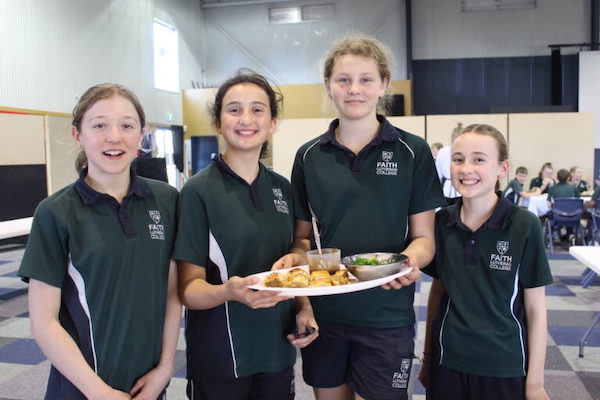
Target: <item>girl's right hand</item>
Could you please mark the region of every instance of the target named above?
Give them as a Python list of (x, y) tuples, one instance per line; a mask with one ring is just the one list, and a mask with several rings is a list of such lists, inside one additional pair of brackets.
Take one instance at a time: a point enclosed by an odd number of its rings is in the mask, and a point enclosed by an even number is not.
[(249, 287), (246, 286), (258, 284), (261, 280), (256, 277), (248, 277), (242, 278), (237, 276), (233, 276), (225, 283), (226, 289), (230, 295), (229, 297), (234, 300), (242, 303), (253, 309), (268, 308), (275, 306), (278, 302), (288, 300), (294, 297), (289, 297), (279, 296), (279, 291), (259, 291), (247, 288)]

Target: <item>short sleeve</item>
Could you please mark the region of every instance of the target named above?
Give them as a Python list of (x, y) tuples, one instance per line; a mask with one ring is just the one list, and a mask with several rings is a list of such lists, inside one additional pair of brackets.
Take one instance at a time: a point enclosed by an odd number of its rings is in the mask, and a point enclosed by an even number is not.
[(50, 208), (46, 202), (42, 202), (35, 211), (31, 230), (26, 247), (18, 273), (27, 282), (31, 279), (38, 280), (58, 288), (62, 287), (63, 282), (68, 269), (69, 255), (67, 230), (59, 220), (57, 214)]
[[(543, 237), (539, 221), (535, 215), (531, 213), (526, 215), (529, 220), (529, 233), (527, 236), (528, 243), (525, 244), (524, 251), (519, 272), (520, 281), (522, 286), (526, 288), (532, 288), (551, 284), (553, 280), (547, 258), (543, 241)], [(526, 210), (521, 212), (528, 213)]]
[(413, 183), (413, 187), (411, 191), (411, 199), (409, 209), (409, 215), (411, 215), (444, 206), (446, 202), (443, 196), (442, 190), (430, 149), (424, 141), (418, 141), (415, 147), (415, 161)]
[(304, 168), (303, 151), (302, 153), (303, 146), (297, 152), (293, 166), (291, 179), (294, 217), (296, 218), (307, 221), (311, 220), (311, 215), (309, 207)]
[(199, 266), (206, 267), (209, 254), (209, 223), (204, 200), (197, 188), (189, 185), (183, 187), (179, 197), (177, 212), (178, 223), (178, 227), (173, 258), (179, 261), (185, 261)]

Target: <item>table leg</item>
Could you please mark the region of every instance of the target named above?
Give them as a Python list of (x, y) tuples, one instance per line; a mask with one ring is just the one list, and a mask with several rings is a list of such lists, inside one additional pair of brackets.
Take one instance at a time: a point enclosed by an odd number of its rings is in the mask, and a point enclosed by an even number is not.
[(579, 358), (583, 358), (584, 357), (583, 350), (585, 342), (588, 338), (595, 326), (598, 322), (600, 319), (600, 312), (598, 312), (598, 313), (595, 318), (595, 319), (590, 327), (582, 337), (580, 341), (579, 348)]

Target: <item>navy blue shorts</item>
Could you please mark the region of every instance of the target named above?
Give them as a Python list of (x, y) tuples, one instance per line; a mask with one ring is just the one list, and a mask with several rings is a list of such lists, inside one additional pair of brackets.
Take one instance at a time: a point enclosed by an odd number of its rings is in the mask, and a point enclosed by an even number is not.
[(465, 399), (466, 400), (484, 399), (505, 400), (525, 400), (525, 377), (494, 377), (474, 375), (458, 371), (444, 366), (434, 362), (429, 366), (429, 370), (427, 394), (427, 400)]
[(208, 380), (188, 379), (186, 392), (189, 399), (194, 400), (288, 400), (294, 399), (295, 395), (294, 368), (291, 366), (278, 372), (264, 372), (238, 378), (218, 380), (214, 379)]
[(331, 388), (346, 384), (356, 393), (365, 399), (390, 400), (408, 399), (407, 392), (414, 353), (414, 326), (381, 329), (352, 326), (319, 321), (319, 338), (302, 350), (303, 364), (303, 376), (306, 383), (316, 388)]

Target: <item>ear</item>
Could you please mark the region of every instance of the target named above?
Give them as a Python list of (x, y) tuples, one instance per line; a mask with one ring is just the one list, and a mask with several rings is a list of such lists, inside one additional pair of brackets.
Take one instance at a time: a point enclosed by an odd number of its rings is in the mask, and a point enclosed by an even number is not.
[(276, 131), (279, 124), (279, 119), (277, 118), (272, 118), (271, 121), (271, 125), (269, 133), (271, 135), (273, 135)]
[(508, 175), (510, 168), (510, 162), (507, 160), (503, 160), (505, 161), (500, 162), (499, 169), (498, 178), (506, 178)]
[(381, 92), (380, 97), (383, 97), (385, 95), (389, 82), (388, 78), (384, 78), (382, 81)]
[(330, 88), (329, 83), (330, 85), (330, 81), (329, 79), (325, 79), (324, 82), (328, 97), (331, 99), (332, 99), (331, 91)]
[(75, 126), (71, 126), (71, 134), (75, 142), (78, 147), (83, 148), (83, 146), (80, 139), (80, 134)]

